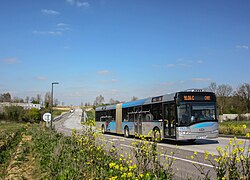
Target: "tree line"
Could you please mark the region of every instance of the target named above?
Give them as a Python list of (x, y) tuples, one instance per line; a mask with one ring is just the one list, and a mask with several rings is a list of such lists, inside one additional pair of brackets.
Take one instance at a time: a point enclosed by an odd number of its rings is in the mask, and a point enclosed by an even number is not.
[[(4, 102), (19, 103), (27, 103), (40, 104), (44, 105), (45, 108), (50, 107), (51, 103), (51, 93), (49, 92), (46, 93), (44, 99), (44, 101), (42, 98), (40, 94), (38, 94), (34, 97), (32, 97), (26, 96), (25, 99), (17, 97), (12, 97), (12, 95), (8, 92), (0, 94), (0, 102)], [(56, 106), (60, 104), (61, 103), (57, 100), (59, 99), (53, 99), (53, 106)], [(63, 101), (62, 104), (63, 105), (64, 105)]]
[(219, 113), (220, 114), (239, 114), (250, 113), (250, 83), (244, 83), (240, 85), (234, 90), (231, 85), (226, 84), (222, 84), (218, 85), (214, 82), (212, 82), (206, 89), (206, 90), (211, 91), (215, 93), (217, 97), (217, 102)]

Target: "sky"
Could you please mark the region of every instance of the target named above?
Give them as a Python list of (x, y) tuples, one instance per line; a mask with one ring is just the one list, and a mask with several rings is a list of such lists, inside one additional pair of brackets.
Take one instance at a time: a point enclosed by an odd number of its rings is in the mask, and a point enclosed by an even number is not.
[(44, 97), (45, 93), (51, 91), (51, 82), (60, 82), (54, 86), (54, 97), (68, 105), (77, 105), (88, 102), (92, 103), (99, 94), (104, 96), (105, 102), (109, 102), (110, 98), (121, 101), (130, 101), (133, 96), (143, 98), (165, 94), (192, 88), (205, 88), (212, 82), (219, 84), (230, 84), (235, 90), (241, 83), (250, 83), (250, 0), (244, 0), (144, 0), (12, 0), (1, 0), (0, 13), (0, 94), (10, 92), (12, 97), (16, 96), (22, 98), (35, 96), (40, 93)]

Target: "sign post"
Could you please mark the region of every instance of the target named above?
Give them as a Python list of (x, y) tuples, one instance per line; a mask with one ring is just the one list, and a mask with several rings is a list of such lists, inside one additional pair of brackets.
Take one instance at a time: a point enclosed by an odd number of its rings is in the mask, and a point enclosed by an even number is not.
[(43, 114), (43, 119), (46, 123), (46, 126), (49, 127), (51, 119), (51, 113), (47, 113)]

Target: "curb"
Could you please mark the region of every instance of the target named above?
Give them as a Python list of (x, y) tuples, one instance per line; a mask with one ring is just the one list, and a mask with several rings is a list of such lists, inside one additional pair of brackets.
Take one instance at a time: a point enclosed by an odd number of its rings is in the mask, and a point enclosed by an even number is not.
[(245, 136), (239, 136), (235, 135), (237, 136), (233, 135), (229, 135), (219, 134), (219, 137), (229, 138), (233, 138), (236, 137), (238, 139), (250, 139)]

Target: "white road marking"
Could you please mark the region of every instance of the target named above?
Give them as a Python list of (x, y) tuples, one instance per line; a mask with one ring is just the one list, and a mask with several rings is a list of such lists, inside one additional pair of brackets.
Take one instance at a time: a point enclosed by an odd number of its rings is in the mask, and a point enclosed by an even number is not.
[[(215, 166), (207, 164), (194, 161), (182, 158), (181, 158), (174, 156), (163, 154), (160, 155), (166, 157), (176, 159), (187, 162), (195, 164), (199, 164), (200, 165), (209, 167), (213, 168)], [(134, 147), (129, 145), (121, 144), (120, 145), (122, 146), (132, 148), (136, 148)]]
[(214, 168), (214, 166), (212, 165), (207, 164), (194, 161), (186, 159), (173, 156), (164, 154), (161, 154), (161, 156), (168, 157), (168, 158), (172, 158), (187, 162), (194, 164), (199, 164), (200, 165), (209, 167)]

